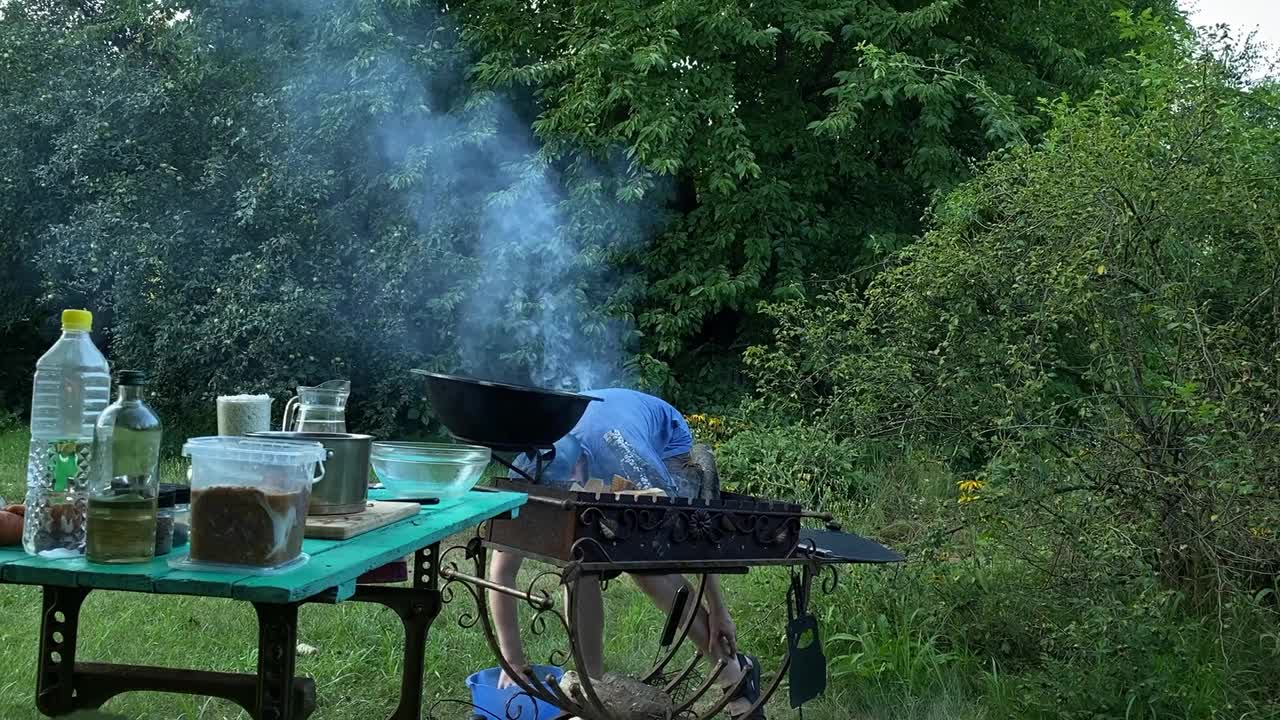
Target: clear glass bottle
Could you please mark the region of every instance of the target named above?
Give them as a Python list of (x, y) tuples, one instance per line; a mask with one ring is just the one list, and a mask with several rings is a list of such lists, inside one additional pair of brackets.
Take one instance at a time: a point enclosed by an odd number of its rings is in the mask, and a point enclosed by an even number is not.
[(118, 374), (118, 399), (102, 413), (96, 425), (94, 441), (95, 470), (89, 488), (86, 560), (99, 563), (129, 563), (150, 560), (155, 554), (157, 503), (159, 486), (158, 461), (162, 432), (161, 420), (143, 400), (145, 372), (126, 370)]
[(110, 400), (110, 377), (108, 363), (91, 340), (92, 314), (84, 310), (65, 310), (62, 314), (62, 336), (37, 362), (33, 385), (25, 515), (22, 542), (26, 553), (51, 556), (76, 555), (84, 552), (86, 502), (90, 475), (94, 466), (92, 451), (96, 421)]

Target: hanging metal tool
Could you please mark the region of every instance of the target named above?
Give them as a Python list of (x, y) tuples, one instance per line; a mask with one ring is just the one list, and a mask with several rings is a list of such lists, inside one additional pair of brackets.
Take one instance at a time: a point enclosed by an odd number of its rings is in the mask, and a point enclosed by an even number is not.
[(808, 604), (813, 568), (807, 564), (800, 571), (792, 570), (790, 587), (787, 596), (788, 625), (786, 634), (791, 660), (789, 679), (791, 708), (798, 708), (805, 703), (822, 695), (826, 688), (827, 680), (827, 665), (821, 642), (817, 620), (809, 611)]

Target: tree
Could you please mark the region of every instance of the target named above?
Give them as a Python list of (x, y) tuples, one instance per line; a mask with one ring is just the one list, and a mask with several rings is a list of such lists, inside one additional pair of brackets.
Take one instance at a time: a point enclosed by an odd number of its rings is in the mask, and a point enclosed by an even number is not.
[[(830, 278), (870, 265), (909, 242), (931, 197), (967, 177), (972, 163), (994, 149), (1037, 137), (1039, 98), (1085, 95), (1095, 87), (1104, 62), (1136, 48), (1112, 16), (1113, 2), (853, 2), (845, 0), (768, 4), (682, 0), (639, 4), (621, 1), (513, 3), (479, 0), (459, 6), (467, 41), (481, 53), (473, 74), (491, 87), (535, 92), (540, 112), (533, 126), (553, 159), (623, 151), (639, 186), (670, 177), (678, 219), (636, 261), (649, 279), (638, 316), (647, 351), (662, 359), (686, 356), (708, 342), (720, 352), (759, 329), (755, 307), (760, 300), (795, 297), (811, 277)], [(1147, 17), (1179, 22), (1173, 2), (1135, 3), (1129, 7)]]
[[(463, 366), (472, 374), (533, 378), (547, 385), (573, 377), (588, 363), (615, 354), (623, 332), (612, 327), (596, 272), (607, 265), (608, 244), (626, 239), (626, 216), (612, 213), (585, 173), (572, 196), (563, 192), (562, 171), (537, 160), (528, 131), (505, 100), (466, 84), (467, 59), (449, 22), (426, 4), (206, 2), (182, 7), (124, 3), (75, 9), (14, 4), (7, 27), (40, 57), (38, 44), (53, 40), (44, 64), (31, 63), (0, 125), (27, 153), (10, 157), (14, 222), (49, 295), (44, 312), (68, 302), (96, 308), (114, 364), (151, 369), (164, 411), (206, 417), (216, 393), (266, 391), (280, 396), (295, 384), (348, 376), (355, 384), (354, 425), (388, 431), (421, 394), (406, 371), (414, 365)], [(591, 346), (569, 356), (564, 339)], [(593, 244), (592, 233), (609, 232), (610, 242)], [(519, 228), (519, 242), (501, 242)]]
[(162, 409), (206, 408), (219, 392), (268, 391), (283, 396), (293, 384), (349, 375), (357, 387), (356, 418), (362, 427), (386, 430), (410, 412), (418, 391), (404, 370), (418, 364), (545, 384), (596, 385), (625, 373), (632, 381), (674, 389), (676, 377), (698, 380), (703, 358), (735, 358), (734, 343), (759, 331), (758, 301), (803, 294), (803, 282), (864, 267), (910, 240), (930, 195), (963, 180), (973, 159), (1037, 133), (1036, 98), (1085, 92), (1096, 84), (1098, 63), (1135, 47), (1104, 2), (982, 3), (813, 2), (766, 8), (693, 2), (510, 5), (486, 0), (458, 5), (376, 0), (59, 3), (10, 0), (0, 25), (5, 50), (0, 108), (0, 213), (16, 258), (9, 338), (28, 337), (24, 374), (51, 331), (58, 307), (78, 303), (95, 308), (112, 359), (152, 370)]

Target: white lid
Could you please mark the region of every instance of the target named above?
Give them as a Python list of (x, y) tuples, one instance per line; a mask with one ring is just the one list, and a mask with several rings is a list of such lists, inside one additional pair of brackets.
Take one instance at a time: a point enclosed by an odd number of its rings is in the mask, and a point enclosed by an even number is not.
[(209, 436), (189, 439), (183, 446), (182, 453), (186, 457), (249, 462), (276, 465), (298, 465), (323, 461), (326, 455), (325, 447), (317, 442), (280, 441), (234, 436)]

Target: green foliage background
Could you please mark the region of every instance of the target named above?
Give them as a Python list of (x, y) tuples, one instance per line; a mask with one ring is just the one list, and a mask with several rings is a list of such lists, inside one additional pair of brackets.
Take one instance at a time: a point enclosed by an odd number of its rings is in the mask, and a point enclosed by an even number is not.
[(812, 0), (767, 4), (696, 0), (430, 4), (410, 0), (10, 2), (0, 14), (0, 343), (0, 429), (20, 423), (35, 359), (52, 340), (61, 306), (89, 305), (115, 367), (146, 366), (169, 427), (209, 429), (213, 395), (224, 392), (287, 393), (295, 384), (348, 376), (358, 389), (351, 424), (383, 435), (424, 430), (409, 366), (527, 377), (547, 372), (572, 379), (579, 357), (602, 362), (693, 412), (696, 433), (716, 446), (728, 486), (832, 509), (848, 526), (909, 552), (904, 570), (858, 573), (840, 589), (824, 622), (835, 687), (854, 712), (869, 717), (1280, 718), (1276, 450), (1280, 98), (1274, 81), (1245, 82), (1251, 58), (1188, 29), (1172, 2)]
[(844, 497), (860, 525), (913, 551), (918, 567), (899, 587), (912, 599), (886, 611), (880, 627), (861, 616), (844, 635), (846, 672), (870, 680), (880, 674), (907, 694), (936, 692), (942, 678), (917, 678), (919, 668), (983, 678), (980, 691), (991, 705), (1014, 717), (1276, 717), (1276, 536), (1280, 491), (1275, 479), (1277, 257), (1280, 103), (1274, 81), (1244, 86), (1239, 60), (1202, 52), (1141, 16), (1117, 17), (1142, 46), (1138, 54), (1109, 68), (1098, 90), (1081, 99), (1048, 101), (1049, 127), (1039, 143), (1004, 150), (933, 207), (924, 237), (892, 258), (868, 285), (848, 276), (815, 298), (770, 304), (766, 311), (777, 323), (773, 340), (746, 353), (761, 399), (748, 407), (751, 425), (721, 443), (741, 481), (762, 483), (769, 494), (813, 468), (813, 457), (853, 458), (834, 476), (800, 487), (812, 497)]
[[(618, 2), (443, 5), (404, 0), (281, 0), (277, 2), (60, 2), (21, 0), (6, 4), (0, 29), (0, 237), (7, 258), (1, 327), (10, 354), (0, 391), (8, 405), (24, 405), (31, 365), (54, 335), (58, 308), (82, 304), (96, 310), (101, 338), (117, 366), (146, 366), (166, 416), (207, 409), (218, 392), (287, 392), (293, 385), (342, 375), (354, 381), (356, 424), (381, 433), (411, 421), (413, 387), (404, 370), (416, 364), (519, 376), (556, 358), (527, 328), (563, 292), (582, 310), (570, 329), (602, 352), (622, 348), (630, 380), (696, 401), (735, 378), (742, 343), (766, 336), (759, 301), (801, 296), (806, 282), (870, 266), (911, 239), (931, 196), (956, 184), (989, 150), (1036, 136), (1043, 121), (1037, 98), (1086, 92), (1098, 83), (1100, 63), (1132, 49), (1103, 2), (961, 3), (820, 2), (760, 7), (683, 1), (645, 4)], [(551, 239), (523, 244), (494, 269), (481, 217), (541, 182), (555, 189), (555, 239), (572, 249), (571, 290), (533, 286), (489, 313), (497, 324), (474, 328), (466, 298), (495, 293), (516, 274), (536, 276)], [(479, 367), (459, 356), (460, 337), (491, 349), (496, 367)]]

